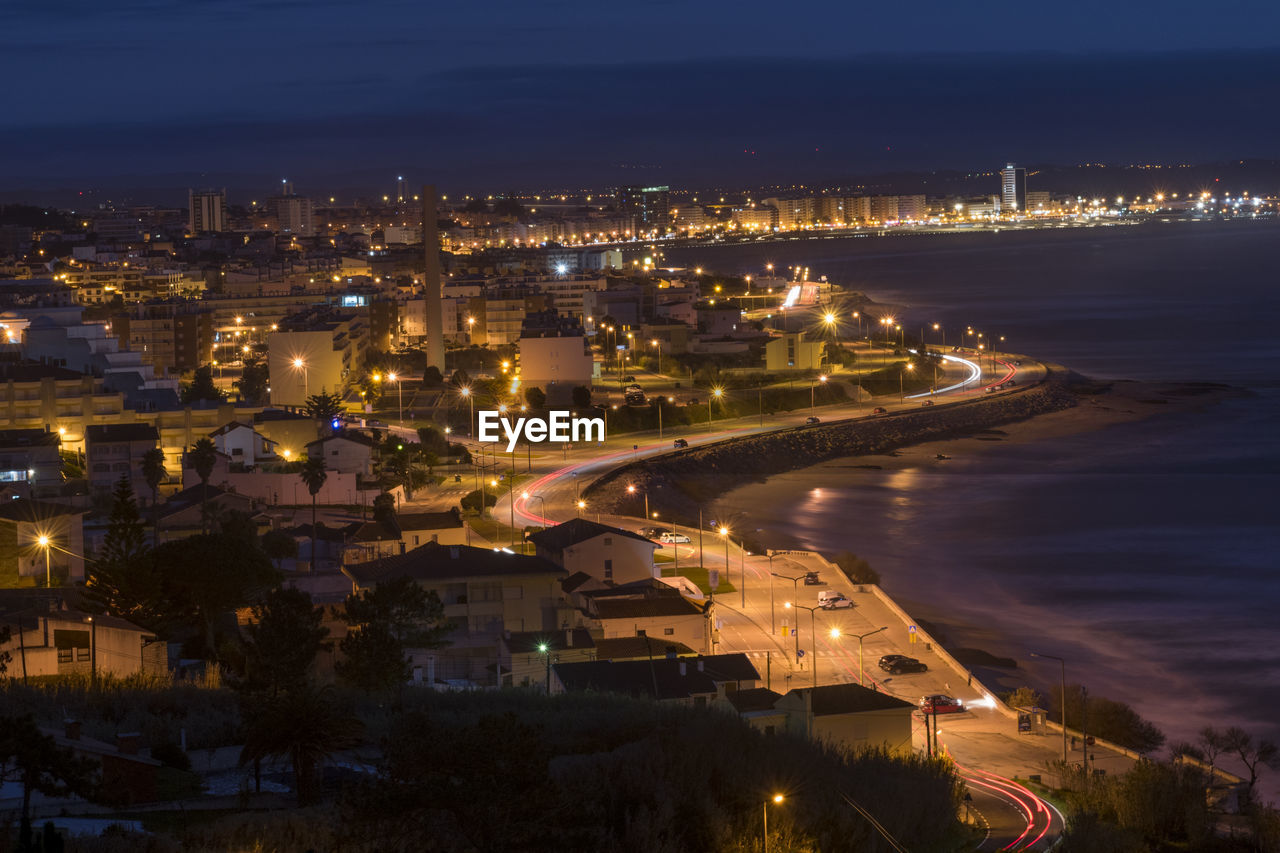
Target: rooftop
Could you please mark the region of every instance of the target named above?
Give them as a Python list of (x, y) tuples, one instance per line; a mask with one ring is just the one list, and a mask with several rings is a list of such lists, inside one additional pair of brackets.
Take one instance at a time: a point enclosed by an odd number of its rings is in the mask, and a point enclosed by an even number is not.
[(786, 694), (787, 699), (794, 695), (803, 700), (806, 695), (812, 694), (812, 711), (815, 716), (819, 716), (882, 710), (905, 709), (915, 709), (914, 705), (887, 694), (855, 684), (837, 684), (810, 688), (795, 689)]
[(562, 552), (573, 545), (604, 535), (618, 535), (646, 543), (656, 548), (657, 545), (639, 534), (619, 528), (601, 524), (581, 518), (575, 518), (561, 524), (530, 534), (529, 539), (537, 546), (553, 552)]
[(381, 581), (406, 576), (418, 581), (450, 580), (462, 577), (471, 578), (489, 576), (537, 575), (552, 575), (558, 578), (565, 575), (564, 570), (541, 558), (469, 546), (428, 543), (405, 553), (377, 560), (347, 566), (342, 570), (360, 586), (372, 586)]
[(156, 428), (150, 424), (135, 423), (131, 424), (95, 424), (87, 426), (85, 430), (86, 440), (90, 442), (102, 442), (147, 441), (156, 442), (160, 439)]

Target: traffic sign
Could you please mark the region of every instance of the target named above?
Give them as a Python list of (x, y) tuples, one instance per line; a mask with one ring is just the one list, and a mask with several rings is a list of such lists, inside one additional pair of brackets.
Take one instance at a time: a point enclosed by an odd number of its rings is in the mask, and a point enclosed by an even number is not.
[(806, 652), (807, 651), (803, 649), (799, 649), (798, 651), (797, 649), (797, 658), (805, 656)]

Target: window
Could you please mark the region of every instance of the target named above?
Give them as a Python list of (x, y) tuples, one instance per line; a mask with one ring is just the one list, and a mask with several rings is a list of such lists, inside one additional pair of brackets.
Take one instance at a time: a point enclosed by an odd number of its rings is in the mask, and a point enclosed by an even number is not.
[(603, 545), (607, 547), (612, 545), (612, 537), (604, 537), (603, 541)]
[(645, 629), (636, 629), (636, 637), (646, 637), (647, 635)]
[(57, 655), (58, 663), (72, 663), (72, 658), (73, 650), (69, 648), (65, 649), (57, 649)]
[(605, 580), (613, 580), (613, 568), (611, 559), (606, 559), (604, 562), (604, 576)]
[(674, 635), (674, 628), (664, 628), (663, 632), (665, 636), (670, 636)]
[(82, 662), (90, 660), (90, 650), (86, 648), (76, 648), (76, 660)]

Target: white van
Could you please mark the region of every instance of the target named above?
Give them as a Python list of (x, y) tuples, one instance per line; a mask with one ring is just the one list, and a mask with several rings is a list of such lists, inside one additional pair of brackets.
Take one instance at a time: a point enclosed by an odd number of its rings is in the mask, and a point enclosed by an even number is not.
[(836, 609), (849, 608), (853, 607), (853, 602), (844, 596), (843, 593), (833, 590), (824, 590), (818, 593), (818, 606), (822, 609)]

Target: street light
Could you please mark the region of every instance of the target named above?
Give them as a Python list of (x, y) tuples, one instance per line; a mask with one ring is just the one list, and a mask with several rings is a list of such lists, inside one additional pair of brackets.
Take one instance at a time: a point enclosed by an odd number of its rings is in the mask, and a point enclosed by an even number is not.
[(711, 394), (708, 399), (708, 427), (709, 433), (712, 429), (712, 398), (719, 400), (723, 398), (724, 390), (722, 387), (716, 387), (711, 390)]
[[(643, 494), (644, 500), (645, 513), (644, 513), (646, 520), (650, 517), (648, 497), (647, 489)], [(627, 492), (632, 495), (636, 494), (637, 490), (634, 484), (629, 484), (627, 487)]]
[(535, 499), (543, 501), (542, 507), (543, 515), (539, 516), (544, 522), (546, 521), (545, 512), (545, 497), (541, 495), (531, 495), (528, 491), (522, 492), (522, 497), (527, 503), (531, 500)]
[(538, 644), (538, 652), (546, 656), (546, 692), (549, 697), (550, 695), (551, 650), (547, 642), (543, 642)]
[[(1065, 669), (1065, 661), (1062, 657), (1046, 654), (1031, 652), (1032, 657), (1056, 660), (1060, 663), (1061, 671), (1061, 698), (1063, 741), (1063, 751), (1064, 773), (1068, 760), (1066, 709), (1066, 692)], [(1087, 764), (1085, 768), (1087, 774)]]
[[(887, 630), (887, 626), (883, 626), (874, 630), (858, 635), (850, 635), (857, 637), (859, 644), (859, 684), (864, 686), (865, 682), (865, 678), (863, 664), (863, 642), (865, 638), (880, 632)], [(833, 628), (831, 631), (831, 637), (836, 640), (841, 636), (841, 632), (839, 628)]]
[(580, 519), (583, 510), (586, 506), (586, 502), (580, 498), (576, 504), (578, 512), (578, 516)]
[(301, 370), (304, 377), (304, 399), (309, 396), (309, 379), (307, 366), (305, 361), (300, 356), (293, 359), (292, 365), (295, 370)]
[[(812, 645), (811, 652), (813, 656), (813, 660), (811, 666), (813, 673), (813, 687), (816, 689), (818, 685), (817, 668), (816, 627), (816, 614), (817, 606), (811, 606), (799, 605), (798, 603), (786, 602), (784, 606), (787, 608), (795, 608), (808, 610), (811, 615), (811, 637)], [(796, 639), (797, 649), (797, 663), (799, 663), (798, 642), (798, 630), (797, 632)]]
[[(803, 576), (794, 577), (783, 575), (770, 571), (771, 578), (777, 578), (791, 581), (793, 584), (793, 598), (798, 598), (798, 582), (803, 579)], [(776, 626), (774, 614), (774, 600), (772, 579), (770, 581), (771, 615), (771, 633), (776, 634)], [(769, 558), (772, 564), (772, 551)]]
[(44, 549), (45, 554), (46, 572), (46, 588), (51, 588), (51, 580), (50, 557), (51, 543), (48, 535), (40, 535), (37, 540), (37, 544)]
[(392, 372), (387, 375), (388, 381), (397, 383), (399, 397), (398, 404), (398, 420), (403, 425), (403, 388), (401, 380), (396, 373)]
[(905, 371), (914, 371), (914, 364), (908, 362), (905, 366), (903, 370), (900, 370), (900, 404), (905, 401), (903, 378)]
[[(763, 803), (763, 812), (762, 810), (763, 820), (762, 826), (763, 832), (763, 853), (768, 853), (769, 848), (767, 807), (768, 809), (769, 799)], [(783, 794), (775, 794), (770, 800), (775, 804), (781, 804), (784, 800)]]
[[(815, 388), (817, 383), (811, 382), (811, 416), (815, 414)], [(824, 374), (817, 377), (820, 383), (824, 384), (828, 381), (828, 377)]]
[(459, 393), (469, 401), (469, 413), (468, 436), (473, 438), (474, 432), (474, 400), (470, 386), (465, 386), (460, 389)]

